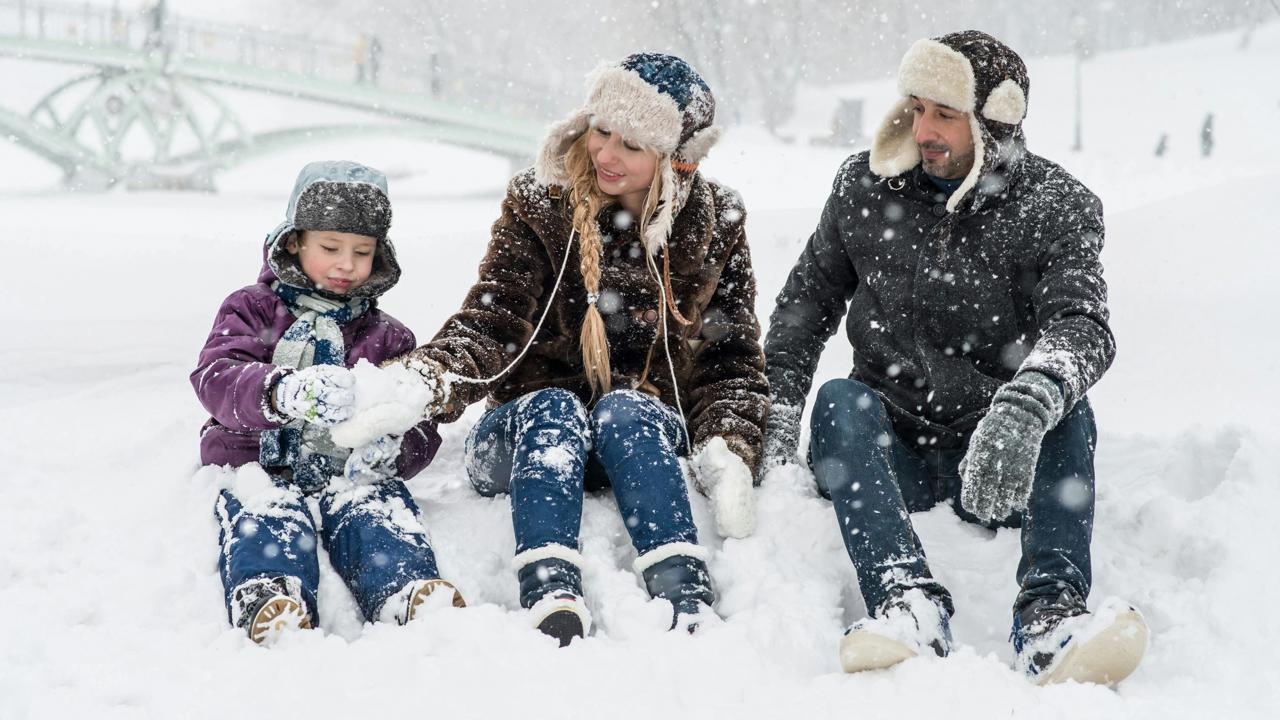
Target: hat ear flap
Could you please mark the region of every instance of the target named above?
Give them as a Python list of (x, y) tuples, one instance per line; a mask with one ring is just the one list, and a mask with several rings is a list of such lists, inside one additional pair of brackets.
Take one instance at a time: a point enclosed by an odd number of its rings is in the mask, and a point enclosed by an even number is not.
[(902, 99), (889, 111), (873, 139), (869, 157), (869, 166), (872, 172), (882, 177), (895, 177), (914, 167), (921, 159), (912, 131), (913, 109), (913, 101), (908, 97)]
[(676, 207), (678, 178), (669, 156), (664, 156), (660, 161), (656, 176), (662, 179), (657, 214), (647, 225), (644, 241), (648, 254), (653, 257), (665, 246), (673, 228)]
[(706, 157), (710, 150), (722, 135), (722, 129), (714, 126), (709, 126), (699, 130), (691, 135), (676, 151), (676, 155), (682, 160), (689, 163), (697, 163)]
[(1012, 78), (1006, 78), (992, 90), (982, 108), (982, 116), (987, 119), (1010, 125), (1018, 125), (1025, 116), (1027, 107), (1026, 97), (1020, 86)]
[(568, 118), (551, 126), (542, 144), (534, 166), (535, 175), (539, 182), (548, 185), (566, 185), (569, 179), (564, 164), (566, 154), (571, 144), (586, 131), (590, 123), (591, 113), (584, 108), (576, 112)]

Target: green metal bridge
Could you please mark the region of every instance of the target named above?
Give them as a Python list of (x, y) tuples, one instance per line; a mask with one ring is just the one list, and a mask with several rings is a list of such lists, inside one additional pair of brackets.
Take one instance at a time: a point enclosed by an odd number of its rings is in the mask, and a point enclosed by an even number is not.
[[(216, 172), (248, 158), (325, 138), (380, 133), (430, 140), (498, 154), (521, 164), (532, 157), (544, 126), (531, 118), (547, 95), (535, 88), (513, 88), (501, 78), (474, 75), (464, 78), (442, 78), (433, 54), (401, 59), (381, 51), (377, 39), (362, 35), (354, 46), (342, 47), (300, 36), (181, 19), (167, 14), (162, 0), (140, 13), (124, 14), (116, 8), (79, 4), (0, 0), (0, 56), (85, 67), (85, 73), (54, 87), (28, 111), (0, 106), (0, 133), (61, 168), (69, 187), (96, 189), (107, 187), (213, 189)], [(229, 103), (219, 95), (219, 88), (238, 88), (361, 111), (371, 121), (286, 128), (251, 134)]]

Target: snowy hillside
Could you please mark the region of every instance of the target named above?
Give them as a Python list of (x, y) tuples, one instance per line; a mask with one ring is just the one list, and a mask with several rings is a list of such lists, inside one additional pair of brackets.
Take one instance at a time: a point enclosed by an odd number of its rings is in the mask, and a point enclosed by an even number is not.
[[(1275, 331), (1277, 238), (1271, 205), (1280, 177), (1280, 92), (1272, 79), (1280, 72), (1280, 23), (1259, 29), (1244, 52), (1233, 35), (1097, 56), (1085, 64), (1085, 152), (1071, 153), (1071, 62), (1032, 61), (1028, 146), (1074, 171), (1107, 205), (1106, 271), (1120, 356), (1092, 395), (1100, 430), (1093, 604), (1114, 594), (1142, 608), (1153, 631), (1147, 660), (1118, 690), (1072, 685), (1036, 689), (1011, 670), (1007, 638), (1018, 550), (1017, 531), (985, 532), (939, 506), (916, 524), (935, 571), (956, 597), (954, 657), (913, 659), (890, 671), (848, 677), (839, 672), (835, 647), (844, 626), (864, 613), (829, 503), (817, 498), (807, 472), (784, 468), (764, 479), (758, 532), (748, 540), (718, 540), (704, 500), (693, 497), (726, 623), (691, 638), (665, 632), (665, 609), (649, 601), (630, 565), (635, 556), (611, 496), (589, 497), (582, 519), (586, 593), (598, 625), (594, 636), (563, 651), (528, 627), (517, 608), (509, 500), (477, 497), (462, 471), (462, 443), (480, 408), (442, 430), (445, 443), (434, 465), (409, 484), (425, 515), (445, 577), (457, 583), (472, 607), (440, 610), (406, 627), (365, 625), (341, 581), (321, 562), (321, 631), (300, 633), (265, 651), (226, 625), (218, 574), (213, 498), (226, 471), (197, 466), (197, 430), (206, 417), (186, 380), (221, 298), (256, 278), (262, 237), (281, 220), (292, 178), (303, 162), (325, 156), (349, 157), (389, 171), (403, 281), (381, 304), (426, 339), (455, 308), (472, 279), (510, 169), (504, 161), (449, 148), (389, 140), (351, 141), (268, 157), (224, 175), (220, 194), (67, 194), (52, 190), (58, 174), (13, 145), (0, 143), (0, 222), (7, 291), (0, 318), (0, 718), (476, 717), (566, 718), (1073, 717), (1276, 717), (1280, 693), (1271, 677), (1280, 645), (1278, 554), (1280, 550), (1280, 334)], [(705, 172), (744, 192), (763, 318), (819, 212), (845, 150), (781, 143), (754, 129), (735, 128), (705, 165)], [(58, 73), (0, 60), (0, 91), (9, 98), (37, 97)], [(893, 90), (889, 82), (839, 90), (866, 96), (870, 123), (879, 119)], [(823, 358), (819, 379), (848, 373), (848, 344), (838, 335)], [(1199, 157), (1199, 122), (1211, 110), (1219, 135), (1211, 158)], [(276, 101), (253, 100), (259, 123), (284, 110)], [(808, 91), (812, 115), (829, 118), (830, 101)], [(1161, 133), (1169, 132), (1169, 153), (1157, 159), (1152, 152)]]

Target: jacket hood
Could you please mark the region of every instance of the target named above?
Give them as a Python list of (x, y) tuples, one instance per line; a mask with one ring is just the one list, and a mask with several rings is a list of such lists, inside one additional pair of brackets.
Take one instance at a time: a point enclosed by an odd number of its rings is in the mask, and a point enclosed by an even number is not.
[[(392, 220), (386, 176), (380, 171), (357, 163), (345, 161), (319, 161), (304, 166), (296, 181), (286, 211), (286, 220), (267, 236), (263, 250), (264, 262), (258, 280), (265, 283), (277, 280), (294, 287), (341, 299), (354, 297), (377, 298), (395, 286), (401, 275), (393, 244), (387, 235)], [(372, 271), (366, 282), (347, 296), (340, 296), (318, 289), (301, 269), (296, 256), (287, 250), (288, 241), (304, 230), (327, 230), (356, 233), (376, 238), (377, 244)]]

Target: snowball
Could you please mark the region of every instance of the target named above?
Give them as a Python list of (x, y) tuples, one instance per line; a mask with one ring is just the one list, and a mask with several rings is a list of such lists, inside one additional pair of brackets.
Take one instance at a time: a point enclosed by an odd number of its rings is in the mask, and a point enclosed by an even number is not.
[(431, 393), (418, 374), (401, 365), (394, 364), (381, 368), (361, 359), (351, 370), (356, 380), (353, 389), (355, 394), (354, 413), (350, 419), (330, 428), (331, 439), (338, 446), (354, 448), (370, 443), (379, 436), (390, 434), (403, 434), (423, 419)]

